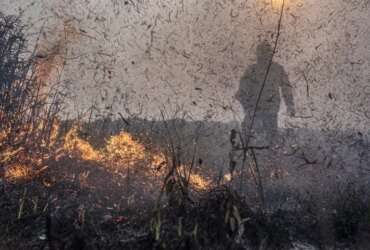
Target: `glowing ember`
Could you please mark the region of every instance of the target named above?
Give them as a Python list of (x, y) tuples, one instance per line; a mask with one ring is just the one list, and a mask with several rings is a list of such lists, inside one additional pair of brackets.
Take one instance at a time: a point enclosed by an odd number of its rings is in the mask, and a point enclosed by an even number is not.
[(188, 178), (188, 179), (190, 186), (199, 191), (205, 190), (209, 189), (211, 185), (211, 181), (208, 180), (204, 178), (200, 175), (196, 173), (191, 172), (189, 177), (189, 168), (185, 166), (180, 166), (178, 170), (181, 177), (185, 179)]

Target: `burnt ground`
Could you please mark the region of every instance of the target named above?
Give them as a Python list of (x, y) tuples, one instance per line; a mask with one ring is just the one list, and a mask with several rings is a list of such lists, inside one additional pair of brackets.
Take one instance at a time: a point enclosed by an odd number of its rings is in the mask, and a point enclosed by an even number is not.
[[(149, 197), (145, 198), (145, 202), (138, 197), (132, 205), (128, 204), (127, 189), (121, 176), (106, 170), (95, 163), (77, 160), (65, 157), (57, 162), (51, 162), (47, 170), (31, 181), (27, 182), (8, 183), (2, 179), (1, 186), (1, 225), (0, 229), (1, 241), (1, 249), (53, 249), (52, 245), (57, 249), (118, 249), (122, 246), (122, 242), (141, 233), (149, 219), (145, 217), (150, 215)], [(130, 196), (138, 196), (137, 192), (132, 192)]]
[[(132, 169), (128, 180), (126, 170), (120, 171), (97, 161), (87, 161), (73, 155), (63, 154), (46, 162), (47, 167), (30, 180), (11, 181), (6, 179), (2, 173), (0, 181), (0, 249), (366, 249), (370, 241), (370, 218), (369, 193), (367, 187), (352, 182), (336, 187), (322, 199), (309, 190), (302, 192), (280, 189), (276, 186), (264, 186), (265, 205), (261, 206), (258, 197), (251, 198), (240, 194), (239, 183), (220, 183), (202, 191), (182, 187), (177, 179), (164, 183), (164, 176), (148, 179), (146, 166), (140, 166), (139, 170)], [(106, 132), (106, 136), (98, 136), (102, 141), (90, 141), (97, 148), (103, 145), (107, 137), (113, 133)], [(246, 193), (256, 193), (252, 180), (248, 179), (246, 185)], [(143, 134), (142, 142), (151, 146), (151, 142), (144, 141), (147, 134)], [(130, 131), (139, 136), (141, 131)], [(166, 187), (163, 192), (159, 203), (162, 187)], [(276, 207), (276, 199), (281, 204)], [(152, 133), (159, 133), (154, 129)]]
[(46, 170), (30, 181), (12, 183), (2, 179), (0, 185), (0, 249), (328, 249), (328, 244), (338, 249), (365, 249), (370, 238), (369, 205), (358, 198), (358, 192), (350, 191), (342, 197), (336, 208), (336, 214), (323, 216), (317, 203), (312, 199), (297, 199), (299, 206), (289, 210), (278, 209), (272, 212), (263, 211), (249, 204), (247, 200), (241, 197), (229, 186), (219, 186), (203, 192), (182, 193), (173, 188), (173, 195), (169, 192), (159, 207), (155, 206), (159, 191), (148, 194), (142, 181), (138, 178), (132, 180), (132, 186), (127, 186), (127, 180), (120, 174), (110, 171), (95, 163), (83, 161), (65, 156), (57, 161), (50, 161)]

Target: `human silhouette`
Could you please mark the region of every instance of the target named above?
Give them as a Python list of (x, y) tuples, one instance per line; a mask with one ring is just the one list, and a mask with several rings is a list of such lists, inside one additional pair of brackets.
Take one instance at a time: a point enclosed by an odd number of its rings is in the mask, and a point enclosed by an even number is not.
[(294, 105), (292, 92), (292, 88), (289, 82), (288, 76), (283, 67), (276, 63), (272, 62), (266, 82), (258, 105), (256, 111), (252, 131), (249, 130), (257, 100), (260, 91), (263, 84), (267, 69), (273, 55), (273, 50), (270, 44), (266, 40), (257, 46), (256, 57), (257, 55), (257, 63), (249, 66), (240, 81), (240, 85), (235, 97), (241, 104), (245, 113), (244, 121), (242, 125), (243, 129), (246, 133), (252, 132), (246, 135), (251, 137), (251, 140), (256, 140), (265, 143), (271, 143), (271, 139), (277, 130), (278, 126), (278, 113), (280, 109), (281, 97), (283, 98), (289, 115), (294, 115)]

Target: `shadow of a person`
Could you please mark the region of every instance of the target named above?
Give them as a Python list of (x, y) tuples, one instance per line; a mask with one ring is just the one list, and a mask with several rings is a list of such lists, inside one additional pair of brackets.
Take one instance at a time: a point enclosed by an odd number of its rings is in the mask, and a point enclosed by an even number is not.
[(278, 128), (278, 114), (280, 109), (281, 97), (282, 97), (286, 105), (288, 114), (294, 117), (294, 104), (291, 85), (290, 85), (288, 76), (283, 67), (276, 63), (272, 62), (260, 100), (256, 110), (252, 131), (248, 131), (253, 118), (254, 111), (259, 93), (263, 84), (267, 69), (273, 54), (273, 49), (267, 41), (264, 41), (257, 46), (256, 57), (257, 55), (257, 63), (249, 66), (240, 81), (240, 85), (235, 97), (241, 104), (244, 110), (245, 115), (242, 127), (243, 131), (247, 134), (244, 136), (250, 136), (251, 143), (258, 144), (271, 144), (274, 135)]

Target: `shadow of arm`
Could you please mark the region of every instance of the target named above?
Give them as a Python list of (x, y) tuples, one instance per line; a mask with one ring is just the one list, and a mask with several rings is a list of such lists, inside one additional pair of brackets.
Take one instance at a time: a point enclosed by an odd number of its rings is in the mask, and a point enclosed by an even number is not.
[(281, 86), (282, 96), (286, 105), (289, 116), (295, 116), (294, 98), (293, 95), (293, 88), (289, 81), (289, 77), (288, 76), (284, 70), (282, 70)]

